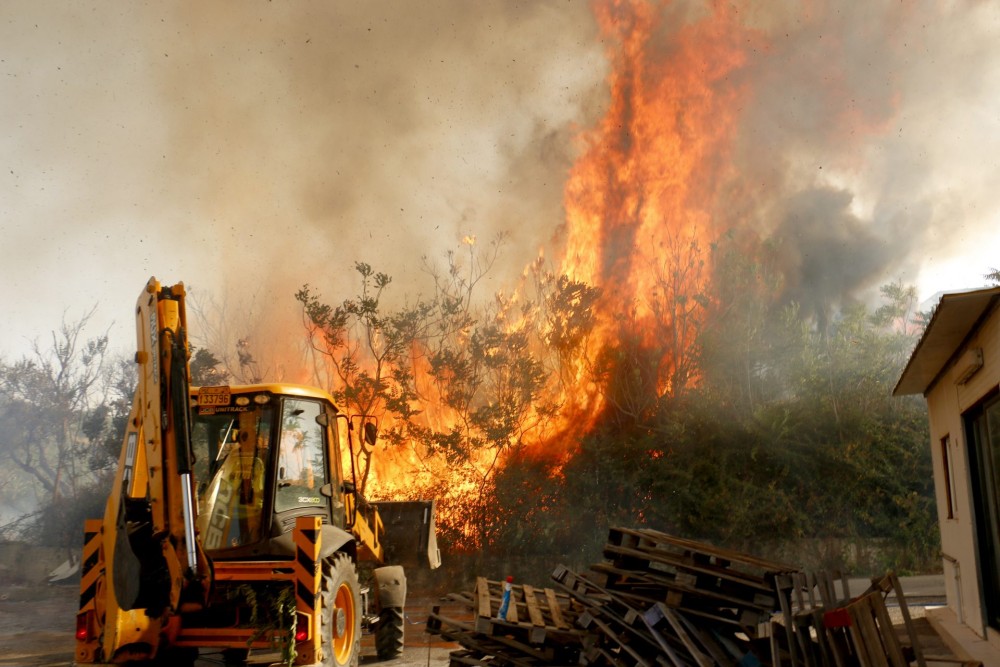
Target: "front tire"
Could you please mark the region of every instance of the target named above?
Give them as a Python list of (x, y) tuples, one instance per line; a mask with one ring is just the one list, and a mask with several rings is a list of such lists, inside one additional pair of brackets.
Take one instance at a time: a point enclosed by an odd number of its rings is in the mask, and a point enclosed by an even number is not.
[(404, 623), (404, 611), (402, 607), (386, 607), (381, 611), (377, 628), (375, 632), (375, 643), (377, 655), (380, 660), (388, 660), (400, 657), (403, 653), (405, 624)]
[(321, 646), (323, 655), (322, 666), (327, 667), (356, 667), (359, 662), (361, 631), (361, 615), (360, 588), (355, 564), (347, 554), (338, 552), (331, 558), (324, 561), (323, 566), (321, 625)]

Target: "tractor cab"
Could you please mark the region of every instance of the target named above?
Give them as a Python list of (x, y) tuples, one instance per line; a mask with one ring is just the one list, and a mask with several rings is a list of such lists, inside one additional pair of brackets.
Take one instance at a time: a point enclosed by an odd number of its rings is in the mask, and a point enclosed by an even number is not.
[(320, 516), (324, 524), (345, 530), (345, 487), (343, 483), (337, 411), (332, 402), (320, 391), (290, 385), (262, 385), (250, 387), (205, 387), (192, 390), (192, 443), (198, 507), (198, 530), (203, 548), (215, 558), (242, 558), (281, 555), (290, 549), (288, 536), (300, 516)]

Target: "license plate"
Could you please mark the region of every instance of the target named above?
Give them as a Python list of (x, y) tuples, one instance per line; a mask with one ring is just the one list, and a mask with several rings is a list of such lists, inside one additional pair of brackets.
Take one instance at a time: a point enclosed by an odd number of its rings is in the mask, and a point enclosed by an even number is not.
[(203, 387), (199, 389), (198, 398), (199, 407), (218, 406), (229, 406), (231, 399), (230, 389), (227, 385), (220, 387)]

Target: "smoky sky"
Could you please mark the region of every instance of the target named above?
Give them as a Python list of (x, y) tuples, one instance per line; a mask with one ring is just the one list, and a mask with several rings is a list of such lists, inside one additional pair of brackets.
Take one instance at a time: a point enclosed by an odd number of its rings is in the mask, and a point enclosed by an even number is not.
[[(131, 304), (151, 274), (166, 282), (185, 281), (202, 301), (231, 313), (252, 303), (253, 317), (241, 312), (239, 326), (299, 320), (291, 294), (307, 282), (334, 302), (355, 293), (353, 261), (365, 261), (394, 276), (399, 294), (411, 296), (426, 286), (422, 257), (438, 260), (470, 235), (482, 244), (502, 230), (511, 236), (486, 288), (506, 288), (563, 224), (563, 187), (585, 131), (598, 122), (607, 104), (608, 58), (589, 4), (580, 2), (451, 2), (64, 3), (6, 2), (0, 15), (0, 259), (4, 288), (0, 295), (0, 357), (17, 356), (26, 342), (97, 305), (96, 328), (110, 326), (122, 347), (131, 343)], [(990, 3), (885, 2), (738, 3), (740, 20), (753, 36), (732, 83), (748, 87), (733, 153), (733, 206), (718, 205), (720, 226), (746, 225), (787, 249), (788, 283), (799, 299), (858, 297), (885, 281), (919, 282), (924, 293), (968, 286), (1000, 249), (996, 229), (1000, 138), (1000, 11)], [(701, 2), (664, 3), (663, 54), (676, 28), (711, 11)]]
[(508, 272), (496, 271), (491, 286), (496, 289), (536, 254), (560, 219), (563, 177), (572, 162), (574, 127), (586, 126), (600, 110), (605, 63), (587, 5), (455, 1), (423, 3), (83, 3), (42, 8), (31, 2), (5, 4), (0, 37), (4, 168), (0, 177), (4, 308), (7, 313), (0, 336), (12, 346), (56, 327), (64, 313), (70, 321), (97, 302), (104, 320), (116, 319), (128, 336), (132, 303), (151, 274), (168, 283), (181, 280), (205, 298), (231, 305), (252, 302), (259, 311), (287, 302), (280, 316), (299, 322), (291, 295), (302, 284), (313, 284), (331, 301), (348, 297), (358, 288), (352, 263), (363, 260), (394, 276), (400, 293), (421, 287), (423, 256), (436, 261), (470, 235), (483, 244), (500, 231), (508, 231)]
[(836, 307), (842, 299), (869, 285), (873, 277), (879, 276), (886, 263), (886, 257), (891, 255), (886, 240), (876, 236), (871, 227), (850, 212), (851, 194), (842, 190), (816, 189), (799, 193), (789, 201), (785, 216), (775, 233), (777, 254), (780, 258), (779, 267), (784, 276), (784, 300), (801, 304), (807, 313), (816, 317), (821, 323), (827, 321), (831, 308)]
[(870, 298), (881, 284), (898, 280), (918, 284), (924, 298), (937, 291), (977, 286), (1000, 250), (1000, 235), (996, 230), (1000, 176), (997, 159), (999, 106), (995, 100), (1000, 74), (1000, 51), (992, 43), (998, 34), (1000, 11), (989, 2), (867, 3), (778, 3), (746, 20), (763, 34), (740, 75), (753, 92), (739, 131), (741, 189), (752, 201), (733, 224), (751, 224), (783, 249), (787, 297), (827, 309), (851, 298)]

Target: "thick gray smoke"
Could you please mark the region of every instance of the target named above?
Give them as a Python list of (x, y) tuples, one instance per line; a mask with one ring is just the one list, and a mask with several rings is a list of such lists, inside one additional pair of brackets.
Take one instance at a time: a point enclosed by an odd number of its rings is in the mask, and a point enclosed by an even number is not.
[[(884, 276), (885, 267), (895, 258), (886, 239), (878, 235), (875, 226), (859, 219), (850, 210), (852, 198), (849, 192), (824, 187), (800, 192), (788, 202), (785, 216), (774, 233), (781, 262), (780, 267), (785, 279), (784, 299), (801, 304), (804, 314), (815, 316), (822, 328), (831, 314), (831, 309), (870, 285), (873, 279)], [(899, 238), (894, 249), (901, 259), (909, 244)]]
[(130, 346), (132, 303), (150, 275), (196, 287), (203, 303), (228, 304), (227, 313), (253, 307), (256, 319), (295, 328), (299, 318), (292, 294), (308, 282), (333, 302), (356, 293), (355, 261), (365, 261), (394, 276), (400, 296), (424, 288), (422, 256), (438, 261), (468, 235), (485, 244), (501, 229), (510, 233), (504, 270), (494, 272), (492, 286), (498, 289), (533, 258), (561, 219), (562, 183), (575, 151), (570, 137), (599, 114), (605, 65), (587, 5), (502, 2), (319, 2), (186, 3), (93, 2), (43, 7), (31, 2), (7, 3), (0, 31), (0, 115), (6, 128), (0, 184), (0, 263), (4, 268), (2, 339), (7, 350), (58, 325), (64, 308), (71, 319), (99, 300), (98, 318), (119, 320), (119, 343)]
[(753, 92), (740, 132), (739, 171), (754, 202), (747, 217), (784, 250), (788, 296), (821, 314), (850, 299), (870, 298), (879, 285), (899, 280), (918, 284), (924, 299), (936, 291), (978, 286), (1000, 249), (996, 222), (1000, 207), (1000, 173), (996, 157), (1000, 142), (1000, 103), (996, 94), (1000, 83), (1000, 14), (994, 4), (974, 2), (787, 3), (748, 14), (747, 23), (763, 31), (763, 45), (754, 49), (742, 76)]
[[(298, 322), (293, 291), (308, 282), (334, 301), (354, 293), (353, 261), (366, 261), (396, 277), (401, 294), (421, 289), (421, 257), (438, 258), (469, 234), (484, 242), (501, 229), (513, 235), (489, 289), (507, 286), (563, 222), (562, 187), (579, 148), (572, 139), (599, 119), (606, 102), (607, 59), (590, 7), (586, 3), (437, 1), (418, 3), (372, 2), (127, 3), (100, 1), (54, 6), (19, 0), (5, 3), (0, 33), (0, 115), (5, 129), (0, 187), (0, 261), (4, 274), (0, 354), (16, 354), (24, 343), (99, 302), (98, 320), (118, 322), (117, 343), (131, 345), (131, 305), (148, 276), (187, 283), (234, 310), (252, 302), (257, 321)], [(988, 269), (987, 252), (998, 250), (995, 226), (1000, 125), (1000, 16), (992, 3), (795, 2), (741, 4), (738, 17), (756, 32), (736, 76), (749, 90), (734, 155), (740, 201), (729, 224), (750, 225), (765, 237), (777, 234), (788, 255), (789, 284), (801, 301), (836, 302), (892, 280), (920, 281), (924, 293), (961, 286), (946, 272), (959, 267), (963, 284)], [(701, 2), (668, 3), (662, 32), (665, 56), (673, 30), (708, 13)]]

